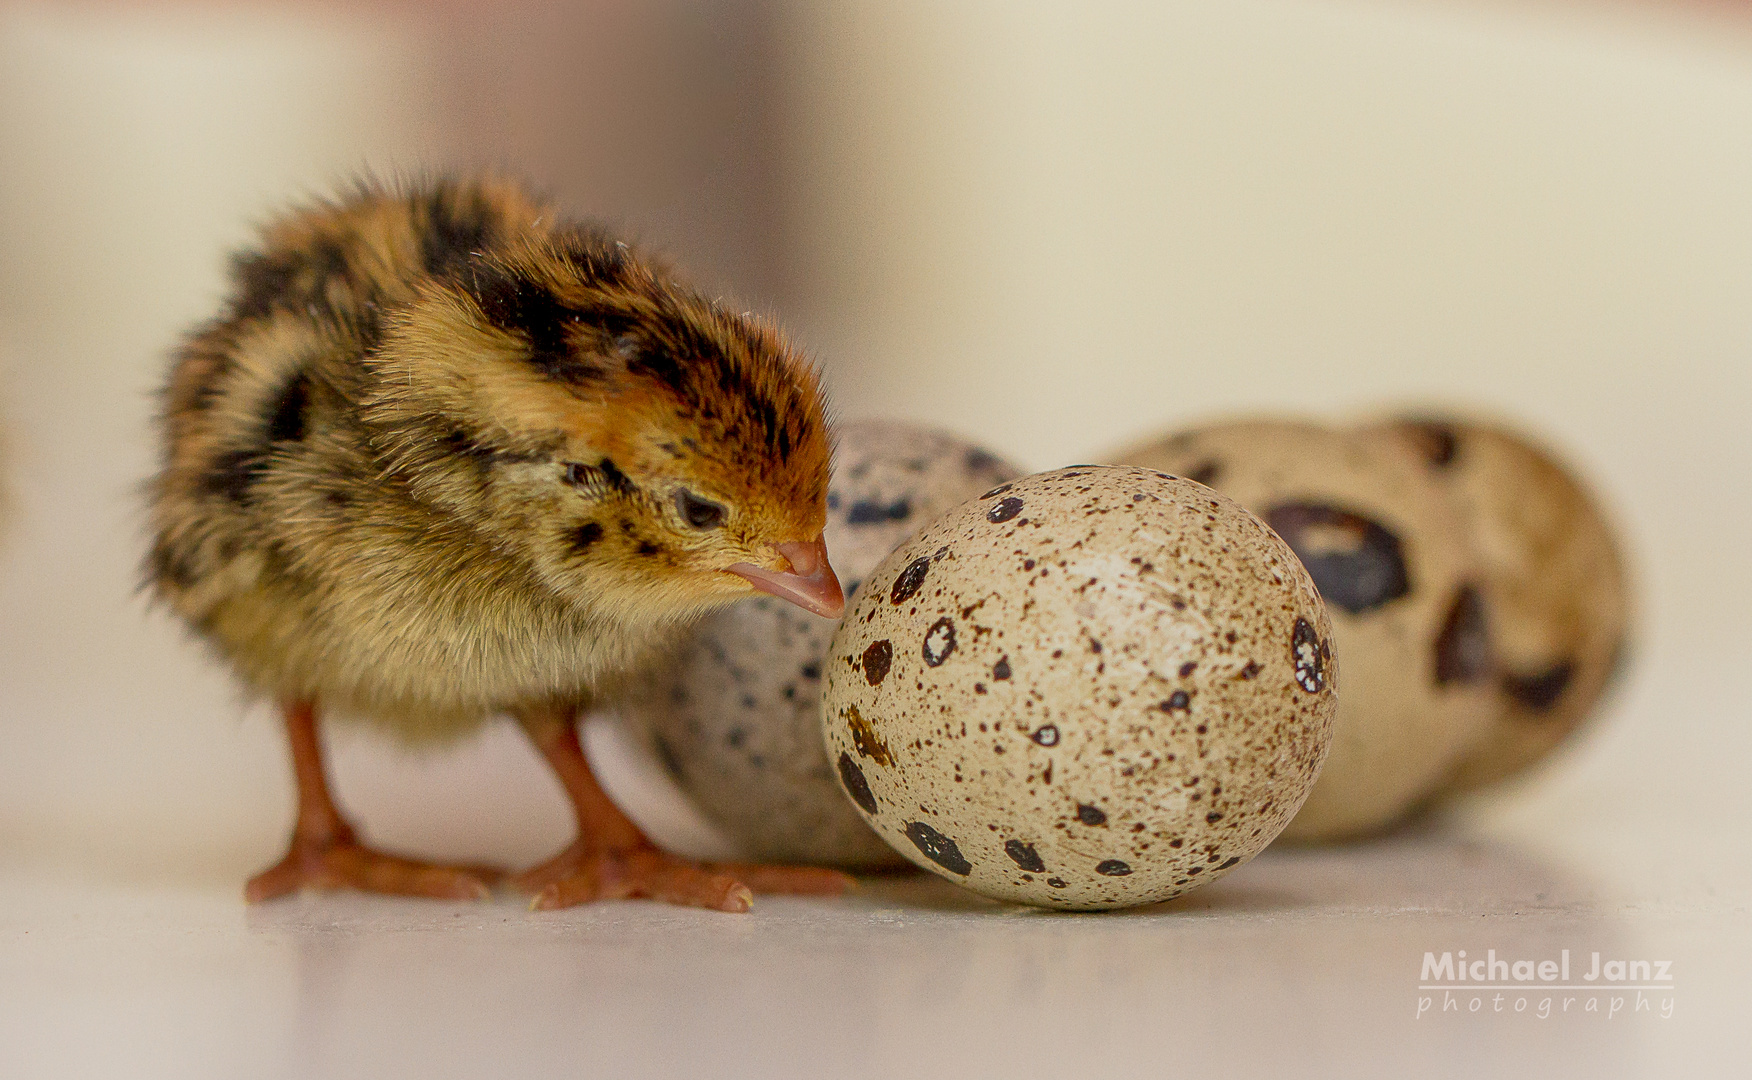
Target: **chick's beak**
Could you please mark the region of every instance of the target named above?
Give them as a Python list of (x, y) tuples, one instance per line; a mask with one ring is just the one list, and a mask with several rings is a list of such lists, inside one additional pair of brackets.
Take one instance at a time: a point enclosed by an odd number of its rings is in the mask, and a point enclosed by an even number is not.
[(725, 571), (744, 578), (757, 589), (829, 618), (839, 618), (844, 612), (844, 597), (841, 585), (830, 565), (824, 539), (819, 536), (811, 542), (789, 542), (774, 545), (791, 566), (790, 572), (768, 570), (745, 562), (728, 567)]

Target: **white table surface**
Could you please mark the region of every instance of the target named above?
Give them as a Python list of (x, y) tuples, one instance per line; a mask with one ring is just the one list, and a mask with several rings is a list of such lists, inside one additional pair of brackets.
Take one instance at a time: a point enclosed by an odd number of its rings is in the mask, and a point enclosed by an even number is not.
[[(1269, 850), (1216, 884), (1165, 905), (1114, 914), (1060, 914), (996, 905), (927, 876), (875, 879), (844, 900), (761, 898), (749, 916), (730, 916), (627, 901), (534, 915), (511, 897), (474, 905), (315, 894), (249, 908), (238, 897), (247, 864), (232, 857), (106, 864), (75, 849), (0, 862), (0, 1075), (25, 1077), (872, 1076), (1265, 1076), (1738, 1076), (1746, 1050), (1752, 849), (1743, 826), (1747, 798), (1732, 781), (1745, 743), (1698, 755), (1681, 740), (1667, 754), (1646, 737), (1665, 682), (1657, 672), (1640, 681), (1603, 732), (1527, 790), (1424, 822), (1375, 843), (1328, 850)], [(1670, 961), (1671, 991), (1614, 989), (1456, 992), (1456, 1011), (1441, 1012), (1442, 992), (1421, 989), (1423, 955), (1461, 950), (1507, 960), (1572, 958), (1570, 985), (1582, 986), (1592, 957)], [(1697, 682), (1668, 715), (1705, 732), (1722, 728)], [(1632, 759), (1649, 765), (1641, 796), (1631, 797), (1621, 778)]]

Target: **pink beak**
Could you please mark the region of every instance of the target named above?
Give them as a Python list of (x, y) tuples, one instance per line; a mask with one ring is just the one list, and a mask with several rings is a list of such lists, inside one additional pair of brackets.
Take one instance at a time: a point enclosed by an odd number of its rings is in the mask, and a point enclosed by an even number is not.
[(726, 572), (742, 577), (759, 590), (795, 604), (823, 617), (838, 618), (843, 614), (845, 605), (842, 587), (830, 565), (824, 539), (819, 536), (809, 543), (791, 542), (774, 545), (791, 565), (791, 572), (771, 571), (746, 562), (727, 567)]

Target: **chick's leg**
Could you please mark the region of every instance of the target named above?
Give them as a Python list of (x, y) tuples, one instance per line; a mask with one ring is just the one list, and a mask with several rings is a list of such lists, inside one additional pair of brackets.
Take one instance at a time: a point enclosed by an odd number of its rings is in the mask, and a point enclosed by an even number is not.
[(487, 897), (497, 872), (486, 868), (449, 867), (419, 862), (375, 851), (357, 842), (356, 834), (334, 805), (326, 780), (314, 706), (307, 701), (286, 705), (284, 715), (298, 790), (298, 815), (287, 853), (279, 863), (252, 878), (246, 886), (246, 900), (255, 903), (306, 888), (329, 890), (351, 888), (369, 892), (448, 899), (481, 899)]
[(516, 716), (560, 781), (574, 807), (578, 826), (578, 838), (555, 858), (511, 879), (512, 886), (533, 895), (532, 908), (557, 909), (598, 899), (644, 898), (729, 912), (745, 912), (751, 907), (753, 892), (828, 895), (840, 894), (852, 885), (852, 878), (836, 871), (814, 868), (731, 863), (698, 863), (674, 857), (658, 849), (608, 797), (597, 782), (582, 749), (575, 724), (578, 710), (570, 705), (521, 710)]

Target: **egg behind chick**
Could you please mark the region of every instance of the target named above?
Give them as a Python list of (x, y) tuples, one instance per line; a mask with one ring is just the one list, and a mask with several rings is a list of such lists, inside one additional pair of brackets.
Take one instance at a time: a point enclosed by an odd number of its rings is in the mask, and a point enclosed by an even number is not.
[(1343, 432), (1287, 418), (1209, 424), (1133, 447), (1114, 460), (1183, 475), (1222, 491), (1265, 520), (1287, 541), (1310, 571), (1332, 614), (1335, 651), (1346, 672), (1332, 749), (1315, 790), (1283, 835), (1289, 840), (1331, 840), (1357, 836), (1389, 826), (1408, 814), (1482, 740), (1495, 715), (1486, 587), (1457, 511), (1421, 463), (1398, 442), (1376, 433)]
[[(763, 859), (862, 869), (905, 865), (902, 859), (862, 821), (841, 792), (822, 744), (820, 715), (821, 673), (837, 621), (815, 616), (787, 604), (760, 598), (733, 605), (705, 619), (676, 654), (628, 704), (625, 714), (650, 741), (669, 772), (702, 811), (751, 855)], [(833, 565), (850, 596), (888, 553), (943, 511), (1020, 474), (1019, 469), (977, 446), (936, 429), (894, 421), (871, 420), (840, 425), (825, 535)]]
[(1427, 465), (1433, 478), (1450, 494), (1464, 518), (1492, 593), (1492, 642), (1500, 696), (1496, 717), (1482, 743), (1462, 760), (1444, 790), (1449, 794), (1483, 787), (1526, 771), (1553, 751), (1593, 715), (1623, 658), (1630, 619), (1630, 592), (1625, 560), (1604, 509), (1554, 453), (1500, 423), (1445, 417), (1422, 417), (1387, 422), (1375, 428), (1406, 443)]

